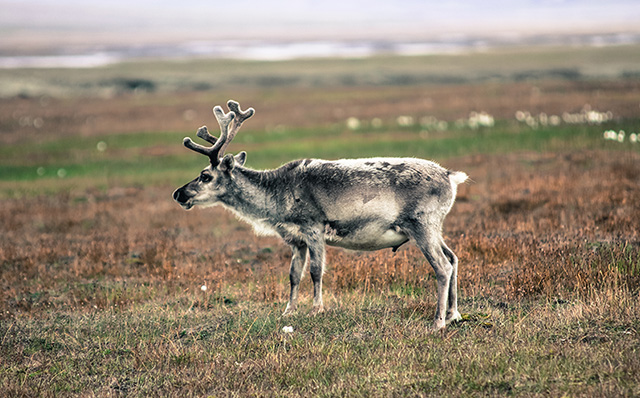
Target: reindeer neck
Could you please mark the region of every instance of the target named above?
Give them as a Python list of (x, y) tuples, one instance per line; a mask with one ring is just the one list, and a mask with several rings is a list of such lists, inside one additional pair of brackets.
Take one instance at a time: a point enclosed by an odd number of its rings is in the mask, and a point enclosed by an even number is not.
[(269, 220), (277, 216), (278, 197), (277, 186), (274, 179), (272, 170), (260, 171), (237, 166), (233, 171), (233, 182), (229, 187), (228, 192), (220, 198), (223, 204), (244, 218), (251, 220)]

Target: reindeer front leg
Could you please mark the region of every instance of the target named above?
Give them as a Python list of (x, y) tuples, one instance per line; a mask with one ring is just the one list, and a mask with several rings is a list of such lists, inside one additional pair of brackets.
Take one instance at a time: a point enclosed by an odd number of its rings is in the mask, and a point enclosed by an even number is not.
[(313, 284), (314, 293), (312, 310), (310, 314), (314, 315), (324, 311), (322, 295), (322, 278), (324, 270), (325, 260), (325, 242), (321, 239), (314, 239), (308, 243), (309, 251), (310, 273)]
[(304, 268), (307, 258), (308, 246), (303, 242), (298, 242), (300, 243), (291, 244), (291, 248), (293, 253), (290, 268), (290, 286), (291, 288), (289, 301), (283, 315), (284, 316), (290, 315), (296, 311), (297, 305), (299, 286), (302, 276), (302, 272)]

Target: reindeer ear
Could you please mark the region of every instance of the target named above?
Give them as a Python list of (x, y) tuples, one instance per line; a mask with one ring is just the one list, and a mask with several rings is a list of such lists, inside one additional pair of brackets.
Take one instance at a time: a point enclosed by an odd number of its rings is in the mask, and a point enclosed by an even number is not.
[(228, 154), (224, 156), (224, 157), (221, 161), (218, 167), (223, 172), (225, 172), (230, 173), (233, 169), (235, 165), (235, 160), (233, 156), (234, 155)]
[(244, 166), (247, 157), (247, 153), (244, 151), (242, 151), (233, 158), (235, 158), (235, 162), (240, 166)]

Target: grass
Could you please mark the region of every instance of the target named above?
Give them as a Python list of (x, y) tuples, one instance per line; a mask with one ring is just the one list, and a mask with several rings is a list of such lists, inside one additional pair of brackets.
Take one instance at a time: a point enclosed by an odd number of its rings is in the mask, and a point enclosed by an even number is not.
[[(329, 129), (294, 129), (273, 134), (247, 131), (244, 139), (240, 139), (229, 149), (237, 151), (241, 148), (249, 152), (248, 166), (255, 168), (272, 168), (294, 159), (313, 157), (333, 159), (344, 157), (412, 156), (439, 160), (479, 153), (504, 153), (527, 150), (540, 151), (555, 151), (570, 147), (574, 149), (593, 149), (603, 145), (602, 132), (608, 128), (629, 129), (638, 123), (634, 120), (628, 120), (623, 123), (611, 123), (603, 125), (571, 125), (533, 129), (510, 122), (501, 122), (491, 129), (483, 128), (479, 131), (468, 128), (457, 128), (444, 132), (429, 132), (418, 127), (402, 128), (395, 126), (366, 131), (351, 131), (340, 125)], [(65, 178), (85, 179), (89, 184), (107, 186), (126, 179), (126, 184), (149, 185), (171, 176), (171, 182), (178, 184), (207, 163), (180, 145), (184, 133), (141, 133), (90, 138), (64, 138), (49, 140), (41, 143), (16, 145), (0, 150), (1, 156), (0, 181), (4, 181), (5, 195), (8, 191), (6, 182), (26, 182), (25, 188), (33, 181), (41, 182), (44, 188)], [(105, 143), (107, 149), (102, 152), (97, 149), (99, 141)], [(12, 194), (20, 194), (19, 186), (13, 185)], [(59, 184), (60, 189), (67, 189), (68, 185)], [(633, 144), (627, 142), (626, 147), (634, 148)], [(610, 143), (613, 148), (621, 145)]]
[[(471, 313), (466, 320), (440, 335), (424, 334), (424, 325), (430, 321), (423, 313), (424, 304), (414, 298), (387, 295), (363, 298), (346, 295), (334, 301), (330, 312), (314, 319), (301, 316), (285, 319), (277, 316), (279, 309), (263, 304), (214, 304), (209, 308), (191, 307), (188, 297), (168, 303), (136, 306), (125, 311), (107, 310), (81, 315), (55, 316), (3, 326), (4, 344), (15, 347), (12, 351), (24, 359), (5, 367), (4, 374), (10, 381), (4, 384), (7, 396), (29, 392), (44, 396), (92, 392), (97, 395), (180, 396), (259, 395), (301, 396), (306, 395), (354, 396), (421, 395), (634, 395), (638, 393), (637, 378), (631, 371), (638, 368), (637, 341), (630, 336), (638, 326), (606, 320), (600, 309), (573, 303), (535, 303), (529, 306), (509, 306), (486, 299), (462, 302)], [(294, 325), (294, 332), (286, 335), (281, 329), (286, 325)]]
[[(318, 317), (297, 316), (283, 319), (278, 316), (282, 304), (237, 300), (222, 300), (197, 293), (189, 294), (173, 291), (162, 300), (121, 309), (115, 304), (83, 314), (59, 314), (7, 323), (2, 330), (8, 353), (23, 359), (5, 368), (7, 392), (62, 393), (129, 393), (135, 395), (226, 395), (344, 395), (433, 394), (437, 392), (452, 396), (483, 394), (535, 395), (540, 394), (637, 395), (637, 340), (638, 320), (617, 319), (620, 309), (637, 313), (637, 302), (623, 292), (605, 302), (535, 300), (523, 303), (509, 304), (488, 298), (465, 298), (461, 303), (468, 312), (464, 321), (437, 335), (425, 333), (433, 307), (420, 298), (389, 292), (364, 295), (353, 292), (331, 297), (331, 311)], [(286, 335), (281, 328), (293, 324), (294, 332)], [(58, 364), (61, 357), (68, 358), (63, 367)]]
[[(208, 107), (223, 100), (203, 92), (128, 94), (109, 99), (20, 97), (2, 100), (0, 162), (0, 376), (3, 396), (569, 396), (640, 396), (640, 223), (640, 145), (603, 140), (604, 129), (637, 131), (637, 84), (629, 81), (574, 81), (495, 83), (306, 89), (284, 85), (277, 90), (237, 88), (259, 112), (238, 136), (230, 151), (247, 150), (252, 168), (273, 167), (298, 157), (423, 156), (468, 173), (473, 181), (460, 187), (457, 201), (445, 223), (444, 238), (460, 259), (459, 304), (464, 319), (435, 334), (430, 332), (436, 302), (434, 274), (415, 246), (405, 244), (396, 252), (357, 253), (329, 248), (324, 282), (325, 312), (311, 318), (310, 278), (303, 279), (300, 313), (281, 318), (287, 300), (289, 249), (277, 239), (254, 236), (250, 228), (219, 208), (183, 212), (169, 197), (174, 188), (194, 176), (207, 160), (181, 147), (181, 139), (204, 121), (211, 124)], [(615, 118), (601, 125), (577, 124), (531, 128), (513, 119), (517, 110), (555, 114), (580, 111), (586, 103), (601, 111), (611, 111)], [(496, 126), (477, 130), (456, 126), (455, 121), (481, 109), (496, 116)], [(422, 126), (398, 126), (397, 116), (433, 116), (449, 122), (446, 132)], [(346, 127), (347, 117), (358, 117), (363, 126), (353, 131)], [(40, 129), (22, 122), (42, 117)], [(198, 113), (197, 118), (182, 118), (186, 109)], [(370, 127), (373, 117), (381, 118), (382, 127)], [(96, 149), (100, 141), (106, 142), (106, 151)]]
[[(312, 318), (305, 315), (311, 306), (309, 281), (304, 279), (300, 313), (288, 318), (281, 317), (288, 293), (288, 249), (275, 239), (254, 237), (249, 228), (221, 209), (184, 212), (169, 202), (168, 191), (158, 188), (122, 188), (123, 192), (84, 191), (81, 197), (69, 194), (3, 200), (0, 264), (3, 280), (0, 322), (1, 380), (6, 396), (128, 395), (133, 396), (381, 396), (394, 395), (633, 396), (638, 394), (640, 327), (640, 248), (638, 240), (638, 154), (600, 151), (581, 152), (474, 155), (455, 161), (477, 181), (461, 187), (458, 201), (445, 225), (446, 240), (460, 258), (460, 306), (465, 318), (437, 335), (428, 331), (435, 308), (434, 276), (416, 248), (408, 244), (393, 255), (390, 251), (361, 253), (329, 249), (325, 279), (326, 312)], [(283, 326), (293, 326), (293, 333), (283, 333)]]

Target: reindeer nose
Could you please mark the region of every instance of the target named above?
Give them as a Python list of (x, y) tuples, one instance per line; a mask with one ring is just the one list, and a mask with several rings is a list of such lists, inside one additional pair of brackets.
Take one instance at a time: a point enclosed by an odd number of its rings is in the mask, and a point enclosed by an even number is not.
[(176, 190), (175, 190), (172, 195), (174, 200), (180, 202), (179, 198), (181, 194), (181, 188)]

